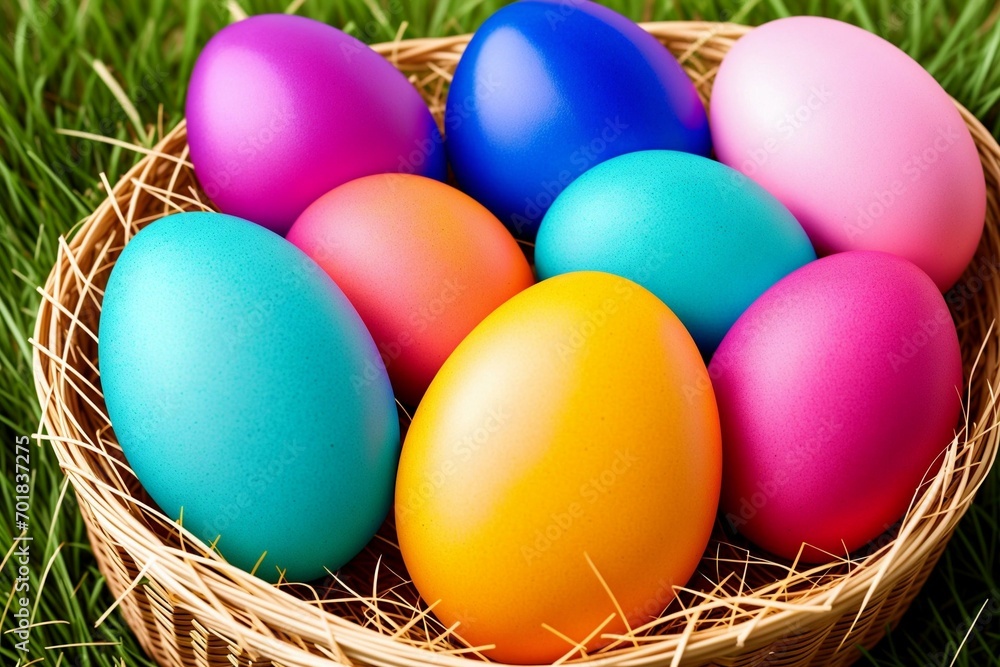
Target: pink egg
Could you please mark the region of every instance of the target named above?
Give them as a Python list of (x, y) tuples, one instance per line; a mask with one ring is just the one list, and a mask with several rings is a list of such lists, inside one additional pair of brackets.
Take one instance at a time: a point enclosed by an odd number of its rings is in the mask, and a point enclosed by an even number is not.
[(894, 524), (903, 515), (922, 480), (931, 478), (947, 445), (952, 441), (960, 410), (962, 364), (956, 329), (944, 300), (931, 279), (911, 262), (887, 253), (854, 250), (818, 260), (791, 273), (766, 291), (735, 323), (713, 357), (709, 369), (720, 410), (724, 447), (723, 513), (729, 525), (772, 553), (792, 559), (806, 542), (805, 561), (825, 561), (860, 548)]
[(362, 42), (326, 24), (299, 16), (261, 15), (231, 24), (212, 38), (198, 58), (192, 74), (186, 102), (188, 143), (196, 175), (209, 198), (225, 213), (242, 217), (284, 234), (307, 205), (336, 186), (362, 176), (388, 172), (412, 173), (442, 180), (446, 177), (444, 150), (438, 128), (418, 92), (396, 68)]
[(880, 250), (906, 257), (928, 273), (943, 292), (955, 283), (973, 256), (983, 230), (986, 201), (984, 175), (975, 144), (955, 105), (938, 83), (908, 55), (874, 34), (839, 21), (814, 17), (792, 17), (765, 24), (738, 40), (724, 60), (715, 79), (710, 114), (713, 143), (719, 160), (756, 180), (780, 200), (798, 219), (820, 255), (849, 250)]

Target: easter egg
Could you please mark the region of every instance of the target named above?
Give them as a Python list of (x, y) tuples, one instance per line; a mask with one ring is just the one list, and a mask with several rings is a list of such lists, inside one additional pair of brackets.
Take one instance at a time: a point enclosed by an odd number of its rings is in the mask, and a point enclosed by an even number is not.
[(179, 213), (149, 224), (126, 245), (110, 274), (98, 329), (101, 383), (111, 424), (132, 470), (161, 510), (207, 544), (213, 544), (228, 562), (268, 580), (306, 581), (336, 570), (363, 548), (379, 527), (390, 508), (399, 449), (399, 426), (390, 385), (373, 341), (347, 298), (311, 259), (284, 239), (258, 225), (225, 214)]
[(585, 173), (559, 195), (545, 216), (536, 240), (535, 259), (539, 279), (579, 270), (603, 271), (626, 277), (646, 287), (666, 303), (688, 329), (704, 355), (709, 357), (737, 317), (767, 288), (787, 274), (816, 257), (805, 232), (787, 209), (764, 189), (740, 173), (708, 158), (675, 151), (642, 151), (609, 159)]
[(400, 549), (412, 581), (438, 618), (473, 646), (495, 646), (484, 654), (500, 662), (549, 663), (575, 650), (557, 632), (592, 649), (608, 642), (600, 634), (624, 632), (656, 618), (696, 569), (714, 525), (721, 473), (719, 421), (713, 393), (696, 389), (708, 385), (706, 369), (694, 341), (671, 311), (648, 290), (626, 279), (601, 272), (577, 272), (548, 279), (518, 294), (494, 311), (458, 346), (429, 387), (406, 435), (397, 479), (395, 513)]
[(819, 562), (847, 556), (893, 526), (910, 504), (922, 480), (932, 476), (940, 455), (952, 439), (960, 412), (962, 365), (956, 329), (944, 300), (932, 280), (911, 262), (883, 252), (851, 251), (826, 257), (795, 271), (766, 291), (738, 320), (718, 348), (709, 367), (722, 421), (724, 461), (722, 508), (728, 524), (768, 551), (792, 560), (802, 550), (802, 560)]
[(446, 174), (444, 151), (436, 124), (416, 89), (391, 64), (360, 41), (328, 25), (302, 17), (287, 15), (259, 15), (231, 24), (213, 37), (198, 57), (192, 73), (186, 101), (187, 137), (196, 176), (206, 193), (222, 212), (239, 216), (284, 234), (302, 211), (317, 198), (339, 184), (368, 174), (399, 171), (443, 179)]
[(305, 209), (286, 237), (318, 262), (343, 290), (361, 316), (377, 344), (396, 393), (402, 402), (415, 405), (448, 355), (479, 322), (502, 303), (534, 282), (531, 268), (513, 237), (489, 211), (465, 194), (441, 182), (413, 175), (383, 174), (357, 179), (333, 190)]
[(498, 10), (476, 31), (457, 66), (447, 99), (445, 123), (449, 156), (459, 187), (485, 205), (518, 236), (533, 239), (543, 215), (557, 194), (584, 171), (614, 156), (645, 149), (671, 149), (707, 155), (711, 149), (706, 113), (691, 81), (667, 49), (628, 18), (589, 0), (567, 3), (554, 0), (522, 0)]
[(929, 73), (902, 51), (874, 34), (836, 20), (814, 17), (790, 17), (762, 25), (738, 40), (723, 60), (714, 82), (710, 112), (713, 143), (719, 160), (753, 178), (785, 204), (802, 225), (820, 255), (850, 250), (880, 250), (907, 258), (931, 276), (942, 292), (954, 284), (973, 257), (983, 230), (986, 201), (984, 177), (976, 146), (955, 104)]

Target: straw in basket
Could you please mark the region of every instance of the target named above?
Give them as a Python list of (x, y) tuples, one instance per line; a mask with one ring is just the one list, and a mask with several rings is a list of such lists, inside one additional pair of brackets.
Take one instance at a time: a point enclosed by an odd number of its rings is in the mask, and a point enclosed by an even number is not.
[[(97, 560), (117, 600), (108, 613), (122, 612), (147, 652), (165, 667), (231, 667), (237, 665), (300, 667), (364, 664), (398, 667), (472, 667), (483, 659), (450, 628), (441, 627), (408, 582), (389, 523), (359, 558), (320, 585), (270, 585), (223, 562), (213, 551), (155, 509), (129, 468), (113, 436), (104, 407), (97, 364), (97, 331), (104, 285), (118, 253), (142, 226), (169, 213), (210, 208), (196, 181), (188, 157), (184, 122), (144, 153), (143, 158), (108, 192), (108, 196), (68, 240), (61, 240), (59, 256), (46, 283), (33, 339), (35, 380), (48, 440), (75, 489)], [(564, 660), (582, 661), (593, 667), (665, 665), (843, 665), (860, 658), (858, 646), (871, 647), (899, 620), (925, 581), (994, 460), (998, 446), (996, 388), (1000, 379), (1000, 344), (991, 329), (1000, 309), (1000, 281), (981, 281), (952, 301), (969, 381), (964, 398), (967, 423), (947, 450), (939, 472), (922, 486), (905, 518), (864, 554), (823, 566), (772, 563), (716, 534), (694, 578), (657, 620), (589, 656), (568, 642)], [(677, 56), (707, 103), (720, 59), (747, 28), (728, 24), (658, 23), (643, 25)], [(403, 41), (374, 47), (414, 81), (440, 122), (449, 79), (469, 36)], [(989, 198), (985, 234), (970, 273), (1000, 252), (1000, 147), (971, 114), (959, 108), (977, 144), (986, 175)]]

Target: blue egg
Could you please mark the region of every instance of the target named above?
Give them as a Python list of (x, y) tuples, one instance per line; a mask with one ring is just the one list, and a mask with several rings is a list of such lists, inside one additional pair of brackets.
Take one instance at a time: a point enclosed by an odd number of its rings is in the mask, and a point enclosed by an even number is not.
[(626, 277), (648, 288), (670, 307), (687, 328), (705, 356), (710, 356), (737, 318), (764, 291), (788, 273), (817, 258), (807, 236), (793, 215), (775, 198), (756, 183), (721, 163), (695, 155), (672, 151), (642, 151), (605, 161), (579, 178), (558, 197), (546, 215), (537, 236), (535, 252), (536, 269), (540, 280), (571, 271), (598, 270)]
[(631, 20), (601, 5), (585, 0), (522, 0), (498, 10), (475, 33), (457, 66), (447, 100), (445, 120), (447, 152), (460, 187), (488, 208), (520, 238), (531, 239), (556, 195), (587, 169), (616, 156), (640, 150), (668, 149), (708, 155), (711, 146), (705, 110), (690, 79), (668, 50)]
[(99, 327), (99, 364), (105, 401), (114, 432), (135, 475), (160, 508), (207, 544), (213, 543), (228, 562), (274, 582), (282, 571), (288, 581), (307, 581), (339, 568), (363, 548), (380, 526), (390, 508), (399, 453), (399, 425), (389, 381), (374, 342), (352, 305), (331, 279), (301, 251), (271, 231), (242, 219), (215, 213), (181, 213), (152, 222), (127, 244), (109, 276)]

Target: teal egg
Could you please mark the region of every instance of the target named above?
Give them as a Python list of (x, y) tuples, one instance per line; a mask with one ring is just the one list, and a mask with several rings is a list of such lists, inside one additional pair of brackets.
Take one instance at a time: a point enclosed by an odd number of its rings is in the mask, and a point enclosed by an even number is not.
[(595, 270), (616, 274), (641, 284), (665, 302), (683, 322), (705, 356), (710, 356), (737, 318), (765, 290), (787, 274), (816, 258), (808, 237), (792, 214), (773, 196), (742, 174), (716, 161), (689, 153), (657, 150), (636, 152), (616, 157), (595, 166), (569, 185), (556, 199), (542, 221), (536, 241), (535, 258), (539, 280), (572, 271)]
[(106, 288), (99, 328), (99, 364), (105, 401), (114, 432), (135, 475), (161, 509), (206, 543), (213, 543), (228, 562), (268, 580), (307, 581), (337, 569), (360, 551), (376, 532), (390, 508), (399, 453), (399, 425), (389, 381), (374, 342), (352, 305), (332, 280), (299, 249), (261, 226), (227, 215), (200, 212), (170, 215), (147, 226), (126, 245), (113, 269)]

